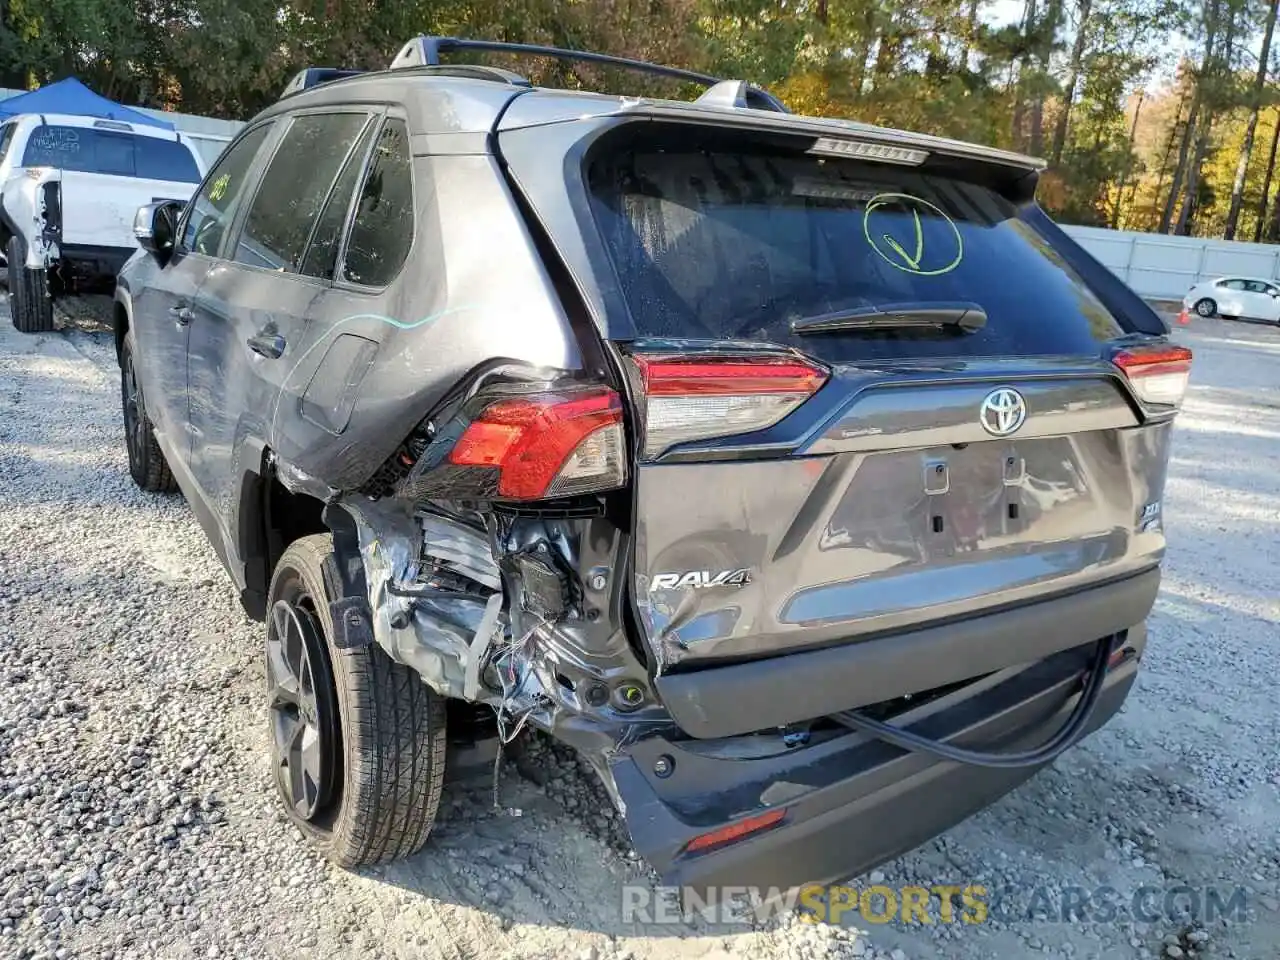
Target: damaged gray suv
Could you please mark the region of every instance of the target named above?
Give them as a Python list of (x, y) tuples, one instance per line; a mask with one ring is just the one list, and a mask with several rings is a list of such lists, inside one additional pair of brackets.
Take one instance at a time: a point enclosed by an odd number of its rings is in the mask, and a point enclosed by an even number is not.
[[(670, 884), (791, 886), (852, 876), (921, 843), (995, 800), (1116, 713), (1136, 678), (1165, 549), (1161, 508), (1172, 426), (1189, 378), (1191, 355), (1138, 297), (1071, 240), (1034, 203), (1039, 162), (985, 147), (842, 121), (797, 117), (755, 86), (596, 54), (418, 37), (382, 72), (307, 70), (229, 146), (189, 203), (144, 206), (134, 226), (141, 248), (120, 274), (115, 315), (129, 468), (143, 490), (182, 490), (225, 565), (250, 616), (262, 621), (275, 778), (289, 817), (328, 858), (347, 866), (412, 854), (429, 836), (451, 753), (536, 728), (575, 748), (598, 770), (640, 853)], [(441, 53), (473, 49), (587, 61), (587, 70), (636, 69), (707, 88), (690, 102), (540, 88), (504, 68), (441, 63)]]

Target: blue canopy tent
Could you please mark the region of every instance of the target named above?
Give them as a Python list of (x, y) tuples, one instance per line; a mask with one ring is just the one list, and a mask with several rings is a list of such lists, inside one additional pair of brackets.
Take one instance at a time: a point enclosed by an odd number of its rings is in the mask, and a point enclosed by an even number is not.
[(68, 78), (30, 92), (0, 101), (0, 118), (22, 114), (64, 114), (120, 121), (157, 127), (168, 130), (176, 130), (174, 124), (115, 103), (95, 93), (74, 78)]

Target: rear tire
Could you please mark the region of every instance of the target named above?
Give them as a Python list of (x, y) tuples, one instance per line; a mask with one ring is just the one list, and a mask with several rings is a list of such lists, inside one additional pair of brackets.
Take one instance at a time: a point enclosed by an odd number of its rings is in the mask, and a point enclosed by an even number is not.
[(127, 335), (122, 343), (120, 357), (122, 414), (130, 474), (136, 485), (144, 491), (168, 493), (177, 491), (177, 485), (154, 433), (154, 427), (146, 412), (143, 395), (137, 380), (131, 339)]
[(425, 842), (435, 820), (445, 773), (446, 704), (413, 670), (392, 660), (377, 644), (357, 650), (334, 647), (327, 584), (339, 584), (331, 535), (306, 536), (290, 545), (275, 568), (268, 600), (267, 676), (273, 779), (288, 817), (324, 857), (346, 868), (400, 858), (418, 851)]
[(41, 333), (54, 331), (52, 301), (49, 296), (47, 272), (43, 269), (35, 270), (25, 267), (26, 245), (20, 236), (15, 235), (9, 239), (6, 254), (10, 313), (15, 328), (22, 333)]
[(1215, 316), (1218, 310), (1218, 306), (1214, 300), (1210, 298), (1202, 298), (1196, 302), (1193, 308), (1198, 315), (1204, 318), (1210, 318)]

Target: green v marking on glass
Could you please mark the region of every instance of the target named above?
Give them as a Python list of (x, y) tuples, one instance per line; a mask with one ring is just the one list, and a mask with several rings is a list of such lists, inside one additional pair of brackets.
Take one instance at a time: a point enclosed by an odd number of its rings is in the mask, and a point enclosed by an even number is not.
[[(863, 213), (863, 232), (867, 243), (876, 254), (889, 265), (903, 272), (924, 277), (940, 276), (954, 270), (963, 260), (963, 240), (955, 221), (938, 206), (918, 196), (904, 193), (880, 193), (868, 201)], [(914, 250), (908, 252), (907, 245), (889, 233), (882, 232), (878, 241), (872, 238), (871, 218), (878, 210), (891, 207), (904, 208), (911, 213), (914, 232)], [(940, 265), (930, 268), (921, 265), (925, 255), (925, 242), (921, 212), (932, 215), (949, 227), (950, 240), (935, 241), (931, 261)]]

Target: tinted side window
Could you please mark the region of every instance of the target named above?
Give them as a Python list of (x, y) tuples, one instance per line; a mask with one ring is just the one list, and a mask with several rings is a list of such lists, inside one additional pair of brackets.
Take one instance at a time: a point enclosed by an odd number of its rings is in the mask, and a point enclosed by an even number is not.
[(177, 141), (114, 131), (54, 125), (45, 125), (35, 129), (28, 140), (23, 159), (24, 167), (49, 166), (68, 171), (193, 183), (200, 182), (198, 168), (187, 147)]
[(364, 166), (364, 161), (368, 146), (377, 128), (375, 124), (368, 124), (355, 148), (349, 155), (319, 218), (301, 268), (300, 273), (326, 280), (333, 280), (336, 270), (336, 257), (351, 200)]
[(355, 283), (380, 287), (393, 279), (403, 264), (412, 241), (414, 228), (411, 160), (405, 123), (397, 119), (388, 119), (380, 130), (360, 193), (344, 259), (344, 278)]
[(134, 136), (126, 134), (97, 131), (85, 131), (91, 134), (90, 138), (94, 146), (95, 161), (93, 165), (94, 171), (105, 174), (131, 177), (136, 175)]
[(137, 151), (135, 159), (137, 177), (174, 182), (196, 183), (200, 181), (199, 169), (190, 148), (181, 142), (151, 138), (138, 138)]
[(367, 119), (363, 112), (298, 116), (291, 124), (269, 164), (247, 216), (234, 258), (239, 262), (274, 270), (297, 271), (311, 231), (342, 163)]
[(43, 125), (32, 130), (25, 148), (22, 165), (26, 167), (47, 166), (71, 171), (96, 172), (95, 146), (92, 129), (53, 125)]
[(1228, 289), (1242, 291), (1246, 289), (1244, 281), (1237, 279), (1227, 280), (1223, 285)]
[(254, 160), (268, 133), (271, 125), (264, 125), (249, 132), (222, 155), (192, 203), (184, 230), (182, 243), (186, 249), (211, 256), (216, 255), (222, 237), (234, 214), (237, 200), (242, 194), (245, 180)]

